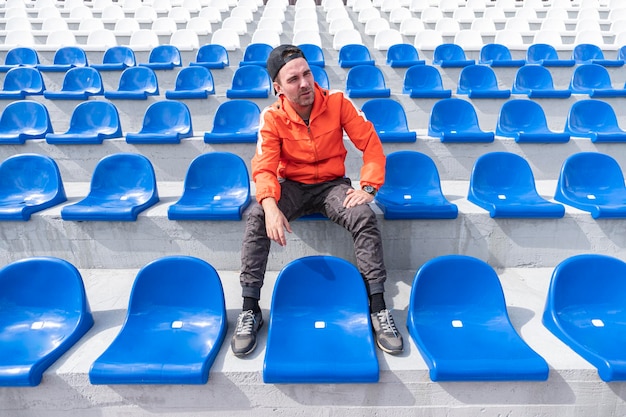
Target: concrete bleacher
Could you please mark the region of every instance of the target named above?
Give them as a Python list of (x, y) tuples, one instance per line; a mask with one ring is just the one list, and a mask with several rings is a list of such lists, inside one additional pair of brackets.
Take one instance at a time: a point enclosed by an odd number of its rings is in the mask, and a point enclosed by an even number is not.
[[(217, 94), (205, 100), (184, 100), (191, 110), (195, 135), (175, 145), (130, 145), (123, 138), (107, 140), (102, 145), (51, 145), (42, 140), (31, 140), (23, 145), (0, 145), (0, 161), (19, 153), (49, 154), (59, 165), (69, 202), (33, 215), (29, 222), (0, 222), (1, 243), (0, 265), (32, 256), (54, 256), (66, 259), (81, 270), (96, 325), (45, 373), (41, 385), (33, 388), (0, 388), (0, 415), (13, 416), (237, 416), (249, 411), (256, 415), (425, 416), (605, 416), (626, 414), (626, 384), (602, 382), (593, 367), (546, 330), (540, 322), (551, 274), (557, 263), (580, 253), (600, 253), (626, 259), (626, 233), (623, 219), (595, 220), (587, 213), (567, 206), (564, 219), (492, 219), (487, 212), (466, 200), (474, 160), (487, 152), (506, 151), (521, 155), (531, 164), (539, 193), (552, 201), (561, 165), (568, 156), (583, 151), (608, 153), (626, 168), (626, 143), (595, 143), (578, 137), (561, 144), (519, 144), (502, 136), (487, 144), (445, 144), (427, 135), (428, 118), (435, 100), (415, 100), (401, 93), (404, 70), (385, 66), (385, 51), (374, 49), (374, 36), (366, 35), (356, 13), (348, 3), (346, 10), (385, 76), (393, 98), (403, 104), (411, 129), (419, 133), (415, 144), (384, 144), (386, 154), (406, 149), (424, 152), (436, 162), (445, 196), (459, 207), (459, 217), (451, 220), (385, 220), (377, 207), (388, 271), (387, 300), (405, 340), (405, 352), (396, 357), (379, 352), (380, 382), (376, 384), (263, 384), (262, 376), (267, 326), (260, 333), (259, 346), (249, 359), (234, 358), (228, 345), (241, 304), (238, 273), (244, 221), (170, 221), (166, 209), (180, 197), (187, 168), (196, 155), (216, 151), (230, 151), (242, 157), (249, 167), (255, 144), (206, 145), (201, 135), (211, 129), (215, 109), (227, 99), (225, 93), (264, 8), (260, 6), (247, 34), (240, 36), (242, 49), (229, 51), (230, 67), (213, 71)], [(123, 323), (133, 281), (139, 269), (157, 258), (177, 254), (195, 256), (212, 264), (221, 275), (230, 327), (206, 385), (91, 385), (88, 379), (89, 367), (114, 339)], [(550, 376), (546, 382), (431, 382), (425, 363), (405, 328), (411, 283), (418, 268), (431, 258), (449, 254), (461, 254), (478, 257), (493, 266), (500, 276), (513, 325), (528, 344), (550, 364)], [(75, 222), (61, 220), (61, 208), (86, 196), (95, 165), (105, 156), (122, 151), (144, 154), (154, 165), (161, 202), (141, 214), (136, 222)], [(326, 221), (295, 221), (286, 248), (272, 247), (261, 305), (267, 320), (273, 285), (280, 268), (293, 259), (309, 255), (330, 254), (354, 261), (351, 238), (345, 230)], [(115, 100), (124, 132), (139, 132), (146, 108), (173, 87), (178, 69), (157, 72), (161, 94), (145, 101)], [(344, 89), (348, 69), (340, 68), (322, 5), (316, 10), (331, 88)], [(562, 131), (570, 104), (587, 96), (573, 96), (568, 99), (539, 99), (551, 128)], [(35, 99), (46, 104), (56, 133), (66, 131), (76, 101)], [(498, 113), (504, 99), (473, 100), (482, 129), (495, 130)], [(359, 152), (348, 142), (347, 174), (357, 186), (361, 159)], [(289, 5), (280, 41), (292, 41), (295, 5)], [(567, 87), (573, 68), (551, 68), (557, 89)], [(496, 71), (502, 88), (511, 87), (516, 70), (500, 67)], [(459, 69), (440, 69), (446, 87), (455, 90)], [(61, 88), (63, 73), (44, 73), (47, 88), (54, 90)], [(604, 99), (615, 107), (619, 122), (626, 127), (623, 98)], [(120, 72), (102, 73), (105, 89), (116, 89)], [(609, 69), (616, 87), (625, 85), (626, 73), (623, 67)], [(51, 63), (54, 51), (39, 51), (42, 62)], [(195, 59), (195, 51), (184, 51), (183, 67)], [(89, 51), (90, 62), (100, 62), (103, 51)], [(137, 62), (147, 62), (149, 51), (137, 51)], [(274, 101), (274, 97), (254, 100), (261, 108)], [(433, 51), (423, 50), (419, 54), (430, 63)], [(559, 54), (567, 58), (572, 49), (564, 48)], [(605, 54), (612, 58), (616, 48), (607, 48)], [(478, 50), (468, 52), (468, 56), (478, 60)], [(413, 43), (414, 36), (404, 36), (404, 42)], [(524, 57), (523, 49), (514, 51), (516, 57)], [(10, 101), (0, 101), (1, 111)], [(366, 99), (354, 99), (359, 107)], [(213, 33), (220, 24), (212, 23)]]

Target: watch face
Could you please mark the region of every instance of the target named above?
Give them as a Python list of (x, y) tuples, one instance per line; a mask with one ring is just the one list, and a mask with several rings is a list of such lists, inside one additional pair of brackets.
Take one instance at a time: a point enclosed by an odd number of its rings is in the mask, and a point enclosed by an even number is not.
[(373, 194), (375, 193), (375, 190), (373, 186), (367, 185), (362, 188), (366, 193)]

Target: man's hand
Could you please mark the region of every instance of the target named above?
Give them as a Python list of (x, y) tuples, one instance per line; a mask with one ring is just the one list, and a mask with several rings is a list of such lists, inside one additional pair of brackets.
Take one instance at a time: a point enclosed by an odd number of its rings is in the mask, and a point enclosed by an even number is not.
[(374, 196), (362, 190), (353, 189), (349, 189), (346, 193), (346, 197), (343, 203), (344, 207), (349, 208), (359, 205), (363, 204), (367, 204), (373, 201)]
[(261, 203), (265, 213), (266, 232), (269, 238), (282, 246), (286, 246), (285, 230), (290, 233), (292, 232), (290, 225), (284, 214), (280, 211), (274, 198), (264, 198)]

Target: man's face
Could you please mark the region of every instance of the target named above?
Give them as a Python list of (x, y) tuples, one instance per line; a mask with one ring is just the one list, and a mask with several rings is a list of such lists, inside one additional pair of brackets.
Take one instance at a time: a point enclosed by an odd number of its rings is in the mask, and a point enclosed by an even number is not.
[(275, 82), (274, 87), (278, 93), (282, 93), (295, 107), (305, 108), (311, 106), (314, 101), (314, 78), (307, 62), (304, 58), (295, 58), (284, 65), (279, 72)]

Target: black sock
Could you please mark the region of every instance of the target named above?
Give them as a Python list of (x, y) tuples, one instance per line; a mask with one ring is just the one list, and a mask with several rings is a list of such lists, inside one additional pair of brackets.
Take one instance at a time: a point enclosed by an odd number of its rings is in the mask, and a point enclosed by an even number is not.
[(243, 297), (243, 311), (246, 311), (251, 310), (255, 313), (261, 312), (260, 308), (259, 303), (258, 305), (259, 300), (251, 297)]
[(370, 309), (371, 313), (377, 313), (381, 311), (382, 310), (386, 309), (386, 305), (384, 299), (383, 293), (376, 293), (378, 294), (374, 294), (370, 295)]

